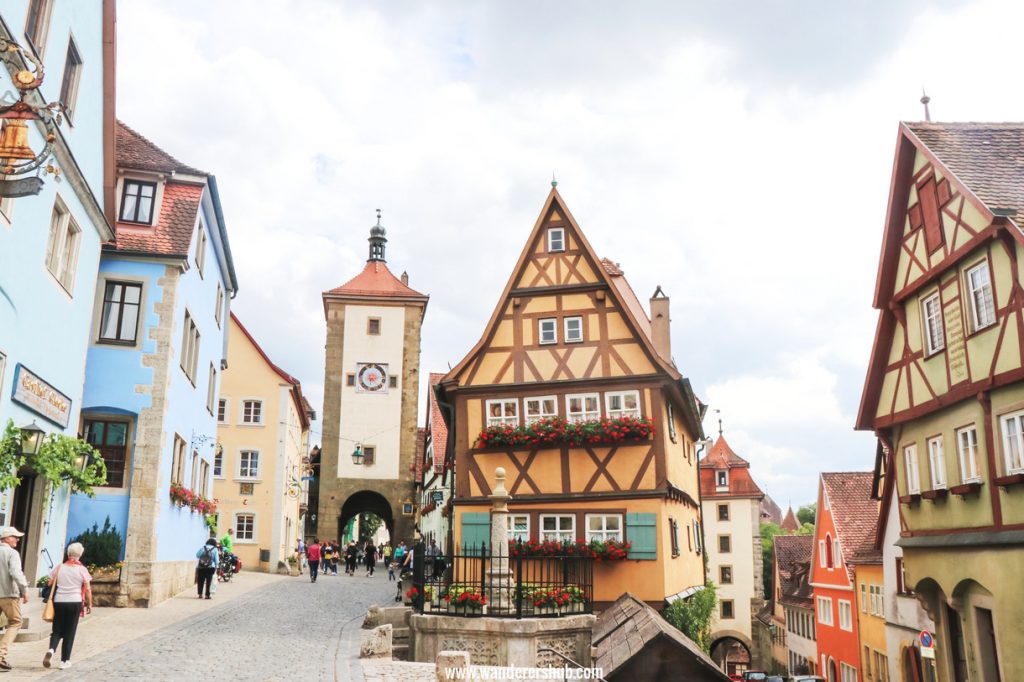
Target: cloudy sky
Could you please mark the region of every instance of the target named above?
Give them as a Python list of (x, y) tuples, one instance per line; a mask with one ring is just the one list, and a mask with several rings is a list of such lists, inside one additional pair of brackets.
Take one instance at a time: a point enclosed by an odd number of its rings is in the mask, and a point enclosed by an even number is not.
[[(324, 326), (320, 293), (349, 279), (362, 268), (375, 208), (383, 208), (392, 270), (409, 272), (411, 286), (431, 295), (423, 331), (423, 375), (454, 365), (477, 340), (546, 197), (552, 171), (572, 212), (598, 253), (619, 262), (643, 301), (660, 284), (672, 299), (674, 357), (711, 410), (719, 409), (729, 441), (780, 505), (811, 502), (820, 470), (867, 470), (873, 461), (873, 438), (852, 430), (876, 320), (870, 306), (898, 121), (922, 119), (921, 87), (932, 97), (932, 120), (1019, 120), (1024, 106), (1018, 46), (1023, 9), (1015, 0), (822, 2), (798, 1), (635, 2), (518, 0), (514, 2), (340, 2), (325, 0), (135, 0), (119, 3), (118, 116), (181, 160), (217, 175), (242, 290), (233, 307), (277, 363), (300, 379), (314, 406), (322, 406)], [(718, 433), (712, 410), (705, 429)]]

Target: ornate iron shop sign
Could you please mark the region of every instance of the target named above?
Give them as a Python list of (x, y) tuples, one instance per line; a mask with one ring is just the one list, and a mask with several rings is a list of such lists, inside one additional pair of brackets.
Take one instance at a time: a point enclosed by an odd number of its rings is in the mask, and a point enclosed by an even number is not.
[(19, 363), (15, 369), (13, 400), (64, 429), (69, 425), (72, 402), (71, 399)]

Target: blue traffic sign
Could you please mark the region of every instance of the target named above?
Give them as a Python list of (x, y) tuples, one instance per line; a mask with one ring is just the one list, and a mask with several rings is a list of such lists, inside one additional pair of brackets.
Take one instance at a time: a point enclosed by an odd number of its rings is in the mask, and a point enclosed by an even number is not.
[(919, 638), (922, 647), (927, 648), (931, 648), (934, 646), (934, 642), (932, 634), (928, 631), (922, 631)]

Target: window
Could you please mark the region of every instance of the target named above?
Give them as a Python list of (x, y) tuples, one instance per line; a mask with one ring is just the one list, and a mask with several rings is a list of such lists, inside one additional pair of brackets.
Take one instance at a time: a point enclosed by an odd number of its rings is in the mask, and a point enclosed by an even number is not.
[(71, 217), (70, 213), (59, 197), (55, 202), (51, 218), (51, 223), (47, 246), (46, 259), (47, 268), (68, 293), (72, 292), (77, 264), (77, 260), (81, 235), (81, 230)]
[(69, 123), (73, 123), (76, 102), (83, 61), (73, 40), (69, 40), (59, 100)]
[(625, 417), (640, 418), (639, 395), (639, 391), (633, 390), (634, 391), (612, 392), (606, 393), (606, 411), (609, 418), (614, 419)]
[(698, 555), (702, 552), (702, 536), (701, 531), (700, 524), (695, 518), (692, 522), (693, 526), (695, 548)]
[(217, 423), (226, 423), (226, 417), (228, 413), (227, 403), (227, 399), (218, 399), (217, 416)]
[(576, 316), (574, 317), (567, 317), (563, 319), (564, 329), (564, 337), (566, 343), (583, 342), (583, 336), (582, 317)]
[(719, 535), (718, 538), (719, 553), (731, 553), (731, 535)]
[(728, 488), (728, 470), (716, 470), (716, 488)]
[(52, 8), (52, 0), (30, 0), (25, 30), (25, 34), (35, 49), (39, 57), (42, 57), (45, 49), (50, 20), (50, 15)]
[(111, 281), (105, 283), (101, 315), (99, 339), (101, 342), (134, 344), (137, 338), (137, 331), (142, 288), (141, 284)]
[(735, 617), (734, 610), (734, 600), (720, 600), (720, 619), (732, 619)]
[(940, 436), (928, 440), (927, 444), (928, 448), (931, 479), (931, 489), (944, 489), (947, 487), (945, 469), (945, 463), (942, 437)]
[(848, 631), (852, 631), (852, 609), (851, 602), (846, 600), (838, 600), (839, 616), (839, 620), (840, 628)]
[(586, 514), (586, 538), (587, 542), (594, 541), (622, 540), (622, 516), (618, 514)]
[(904, 454), (907, 486), (907, 494), (911, 495), (920, 494), (920, 485), (916, 444), (912, 445), (908, 445), (904, 450)]
[(223, 478), (223, 448), (218, 444), (215, 448), (214, 452), (213, 471), (214, 478)]
[(218, 329), (221, 328), (223, 313), (223, 304), (224, 296), (221, 284), (218, 282), (216, 287), (215, 310), (215, 319)]
[(571, 542), (575, 540), (575, 515), (543, 515), (540, 517), (541, 527), (541, 541), (556, 541), (558, 542), (567, 541)]
[(348, 373), (346, 376), (346, 385), (351, 387), (355, 387), (355, 381), (356, 377), (354, 373)]
[(870, 657), (871, 649), (866, 645), (864, 645), (863, 650), (862, 665), (865, 675), (868, 680), (872, 679), (872, 671)]
[(831, 626), (833, 623), (832, 598), (828, 597), (817, 597), (817, 621), (822, 624)]
[(207, 404), (207, 408), (211, 415), (214, 414), (214, 407), (216, 391), (216, 371), (212, 362), (209, 366), (208, 389)]
[(818, 545), (818, 550), (819, 566), (823, 568), (826, 567), (826, 545), (825, 540), (819, 540)]
[(172, 453), (171, 474), (171, 483), (184, 483), (184, 468), (186, 444), (184, 440), (176, 434)]
[(859, 682), (856, 668), (845, 663), (840, 663), (840, 682)]
[(881, 585), (873, 585), (869, 588), (871, 596), (871, 613), (876, 616), (883, 618), (885, 617), (883, 586)]
[(196, 489), (199, 482), (199, 464), (200, 460), (198, 452), (194, 449), (191, 458), (191, 469), (190, 488)]
[(364, 465), (371, 465), (375, 464), (375, 460), (376, 450), (375, 446), (371, 445), (364, 445), (362, 449), (364, 457), (363, 462)]
[(245, 400), (242, 404), (242, 424), (262, 424), (262, 401), (256, 400)]
[(182, 353), (180, 366), (194, 386), (196, 382), (196, 376), (199, 352), (200, 334), (194, 320), (189, 312), (186, 310), (183, 326)]
[(579, 422), (600, 419), (600, 407), (599, 394), (579, 394), (566, 396), (568, 421), (573, 422)]
[(988, 262), (982, 262), (967, 271), (968, 286), (970, 293), (970, 297), (973, 329), (978, 330), (995, 323), (995, 314)]
[(538, 338), (540, 344), (552, 344), (557, 343), (557, 319), (553, 318), (539, 319), (538, 325), (539, 327)]
[(381, 335), (381, 319), (378, 317), (371, 317), (367, 319), (367, 335)]
[(524, 542), (530, 540), (530, 518), (529, 514), (506, 514), (506, 528), (509, 540), (516, 540)]
[(531, 424), (543, 419), (548, 419), (557, 416), (557, 402), (555, 396), (544, 396), (524, 399), (525, 411), (525, 420), (527, 425)]
[(1024, 473), (1024, 411), (1001, 417), (1004, 452), (1004, 461), (1007, 474)]
[(719, 521), (729, 521), (729, 507), (728, 503), (722, 503), (717, 505), (717, 515)]
[(504, 399), (486, 401), (487, 415), (487, 426), (519, 426), (518, 407), (518, 400), (514, 399), (509, 400)]
[(388, 379), (389, 381), (389, 387), (392, 388), (397, 388), (398, 384), (398, 377), (394, 375), (390, 375)]
[[(675, 518), (670, 518), (669, 521), (671, 548), (671, 553), (672, 557), (676, 557), (680, 555), (678, 526), (678, 522)], [(692, 543), (689, 548), (692, 550)], [(689, 536), (688, 538), (688, 545), (689, 543)], [(689, 534), (689, 527), (688, 530), (688, 536)]]
[(832, 544), (833, 552), (835, 559), (835, 564), (837, 568), (842, 566), (842, 555), (840, 551), (840, 547), (839, 540), (835, 539)]
[(867, 608), (868, 597), (867, 596), (867, 585), (864, 583), (860, 583), (860, 597), (861, 605), (860, 603), (862, 613), (867, 613), (868, 609)]
[(255, 514), (249, 513), (240, 513), (235, 515), (235, 540), (241, 542), (250, 542), (254, 541), (255, 519)]
[(835, 567), (834, 550), (834, 546), (832, 540), (831, 535), (827, 533), (825, 540), (825, 545), (826, 567), (830, 569)]
[(719, 566), (719, 583), (723, 585), (732, 584), (733, 580), (733, 575), (732, 566)]
[(195, 262), (200, 276), (202, 276), (205, 262), (207, 240), (204, 221), (200, 219), (198, 226), (197, 246), (195, 256)]
[(560, 252), (565, 250), (565, 245), (564, 228), (551, 228), (547, 230), (548, 246), (548, 252)]
[(208, 462), (203, 461), (200, 465), (201, 476), (200, 479), (200, 486), (199, 490), (201, 494), (205, 496), (211, 492), (208, 490), (209, 480), (210, 466)]
[(255, 450), (242, 450), (239, 454), (239, 459), (238, 478), (243, 479), (259, 479), (259, 452)]
[[(668, 431), (671, 442), (675, 443), (677, 440), (677, 435), (674, 420), (674, 412), (672, 404), (668, 402), (667, 406), (667, 419)], [(687, 458), (689, 461), (689, 449), (687, 444)]]
[(121, 208), (119, 214), (120, 221), (148, 224), (152, 224), (153, 218), (153, 210), (156, 191), (156, 183), (125, 179), (123, 183)]
[(977, 458), (977, 431), (973, 425), (957, 431), (957, 438), (961, 479), (961, 483), (981, 482)]
[(922, 305), (925, 329), (927, 355), (931, 355), (943, 349), (945, 344), (943, 322), (939, 293), (935, 293), (923, 300)]
[(904, 565), (901, 557), (897, 557), (895, 560), (896, 564), (896, 590), (898, 594), (909, 595), (913, 594), (913, 592), (907, 585)]
[(873, 654), (876, 675), (878, 682), (889, 682), (887, 657), (885, 654), (875, 651)]
[(107, 468), (107, 487), (124, 487), (125, 472), (127, 457), (127, 440), (128, 424), (124, 422), (116, 422), (87, 419), (84, 424), (85, 440), (95, 448), (101, 455)]

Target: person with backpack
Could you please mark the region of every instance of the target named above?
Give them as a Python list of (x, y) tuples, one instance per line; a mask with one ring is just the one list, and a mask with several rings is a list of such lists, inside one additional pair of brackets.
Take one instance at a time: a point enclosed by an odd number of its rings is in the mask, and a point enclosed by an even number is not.
[(210, 538), (206, 542), (196, 553), (198, 561), (196, 570), (197, 574), (197, 586), (198, 596), (201, 600), (204, 596), (205, 589), (205, 599), (211, 599), (211, 586), (218, 567), (219, 553), (217, 546), (217, 542), (214, 538)]

